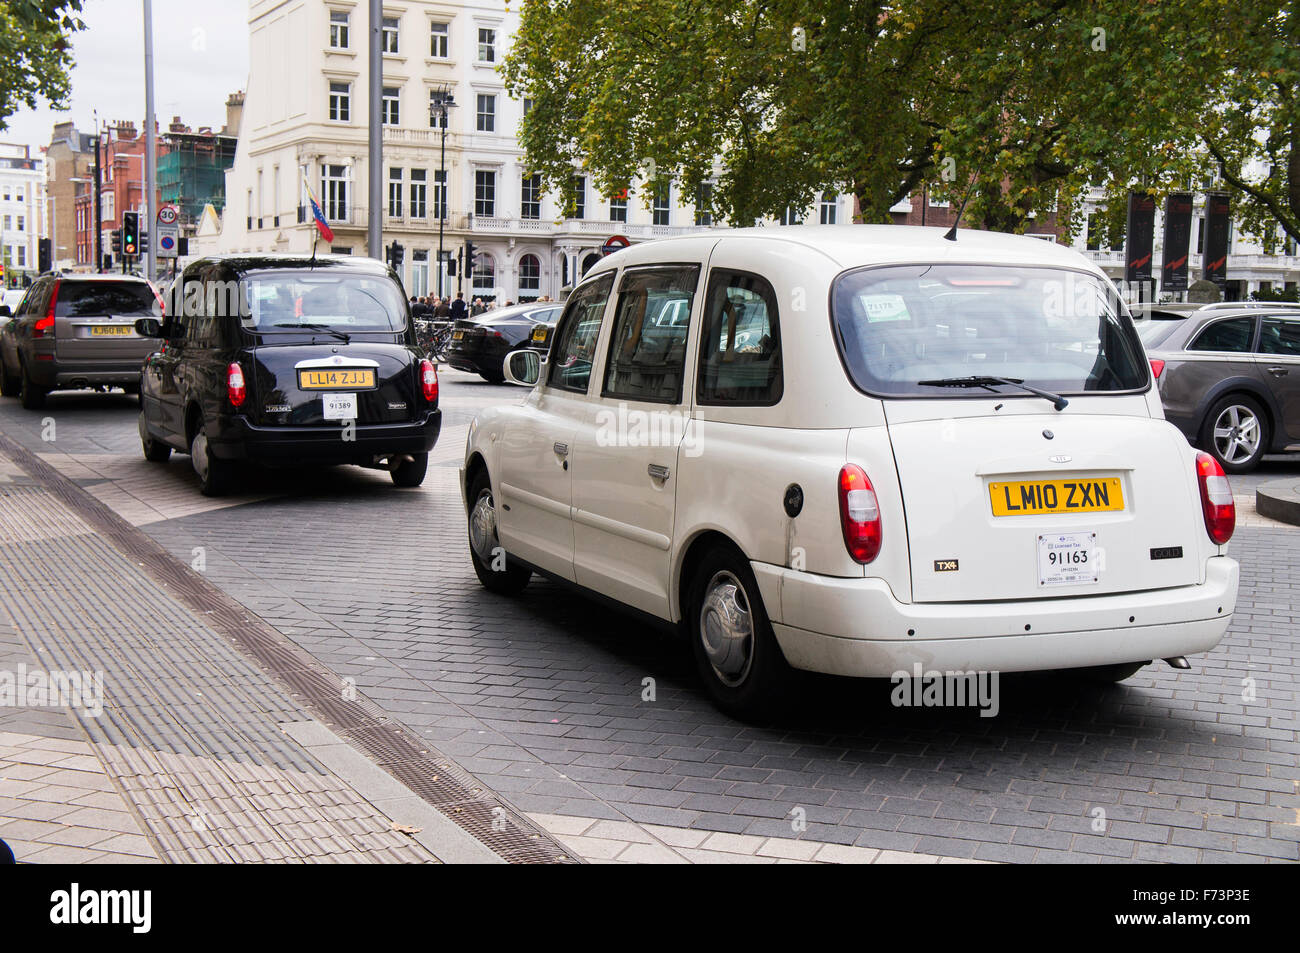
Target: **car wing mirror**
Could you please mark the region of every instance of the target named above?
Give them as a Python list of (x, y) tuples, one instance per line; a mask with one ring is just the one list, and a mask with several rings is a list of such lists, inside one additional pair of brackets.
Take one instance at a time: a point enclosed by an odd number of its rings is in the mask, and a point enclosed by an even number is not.
[(11, 317), (12, 313), (10, 307), (6, 305), (0, 305), (0, 317)]
[(142, 337), (151, 338), (161, 338), (163, 334), (161, 321), (157, 318), (151, 317), (136, 319), (134, 325), (135, 332)]
[(539, 352), (529, 349), (513, 351), (506, 357), (503, 370), (507, 380), (511, 383), (523, 386), (534, 386), (540, 378), (541, 360)]

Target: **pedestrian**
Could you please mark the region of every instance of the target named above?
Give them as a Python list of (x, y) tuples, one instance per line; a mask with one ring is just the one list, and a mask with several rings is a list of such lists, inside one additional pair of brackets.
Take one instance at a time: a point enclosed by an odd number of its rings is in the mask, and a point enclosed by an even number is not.
[(467, 308), (463, 297), (463, 293), (458, 293), (455, 299), (450, 306), (449, 316), (453, 321), (466, 318), (467, 314)]
[(441, 320), (447, 319), (450, 315), (451, 310), (448, 298), (444, 297), (439, 299), (438, 303), (435, 310), (435, 317)]
[(474, 317), (482, 314), (485, 310), (484, 304), (480, 298), (476, 297), (475, 296), (470, 307), (470, 316)]

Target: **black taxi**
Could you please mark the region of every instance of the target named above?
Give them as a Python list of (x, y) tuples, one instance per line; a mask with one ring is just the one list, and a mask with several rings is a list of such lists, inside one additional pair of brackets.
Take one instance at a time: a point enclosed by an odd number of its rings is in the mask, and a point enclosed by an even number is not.
[(393, 270), (377, 260), (341, 255), (315, 257), (259, 254), (211, 257), (193, 261), (166, 291), (163, 317), (136, 320), (136, 333), (162, 341), (143, 363), (139, 432), (146, 459), (165, 462), (173, 450), (190, 453), (204, 495), (221, 495), (236, 487), (242, 465), (350, 464), (387, 470), (396, 485), (410, 488), (422, 483), (441, 423), (436, 367), (418, 351), (405, 293)]

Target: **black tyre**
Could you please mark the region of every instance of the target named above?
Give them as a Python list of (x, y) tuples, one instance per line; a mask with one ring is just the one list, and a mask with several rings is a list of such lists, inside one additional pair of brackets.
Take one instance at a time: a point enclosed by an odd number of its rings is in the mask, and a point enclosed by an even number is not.
[(773, 713), (787, 700), (794, 676), (777, 643), (748, 561), (733, 547), (719, 545), (706, 553), (689, 582), (685, 619), (696, 666), (715, 704), (727, 713), (746, 719)]
[(39, 409), (43, 407), (48, 392), (34, 383), (25, 365), (20, 368), (20, 403), (26, 409)]
[(428, 468), (428, 452), (413, 454), (411, 461), (403, 461), (394, 469), (390, 471), (390, 477), (396, 486), (409, 488), (420, 486), (424, 479)]
[(504, 384), (505, 380), (504, 373), (488, 373), (484, 372), (479, 374), (484, 380), (491, 384), (497, 385)]
[(1074, 673), (1080, 677), (1090, 681), (1104, 683), (1115, 683), (1125, 681), (1151, 662), (1147, 661), (1123, 663), (1079, 669)]
[(21, 390), (21, 383), (19, 375), (15, 373), (10, 373), (9, 369), (6, 363), (0, 357), (0, 395), (7, 397), (18, 397)]
[(481, 584), (491, 592), (507, 595), (517, 594), (526, 586), (531, 576), (531, 570), (517, 564), (506, 555), (497, 534), (496, 507), (487, 470), (480, 470), (471, 482), (467, 497), (471, 503), (468, 518), (468, 532), (471, 558), (475, 572)]
[(172, 448), (153, 437), (148, 431), (146, 427), (143, 414), (139, 418), (138, 426), (142, 447), (143, 454), (146, 460), (157, 463), (163, 463), (168, 461), (172, 452)]
[(1216, 401), (1202, 423), (1199, 445), (1215, 457), (1227, 473), (1246, 473), (1257, 467), (1268, 448), (1270, 436), (1268, 420), (1259, 402), (1253, 398), (1242, 394), (1233, 394)]
[(191, 459), (194, 470), (199, 479), (200, 489), (204, 495), (214, 497), (225, 495), (232, 489), (237, 477), (237, 467), (232, 461), (224, 460), (213, 454), (205, 430), (200, 429), (191, 443)]

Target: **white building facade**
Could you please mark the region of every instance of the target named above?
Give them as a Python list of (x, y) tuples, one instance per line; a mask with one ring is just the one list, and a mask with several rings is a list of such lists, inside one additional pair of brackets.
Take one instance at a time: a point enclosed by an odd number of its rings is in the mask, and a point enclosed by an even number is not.
[(45, 226), (46, 202), (44, 164), (41, 157), (32, 155), (30, 146), (0, 142), (0, 260), (3, 264), (4, 287), (17, 287), (37, 274), (39, 239), (47, 234)]

